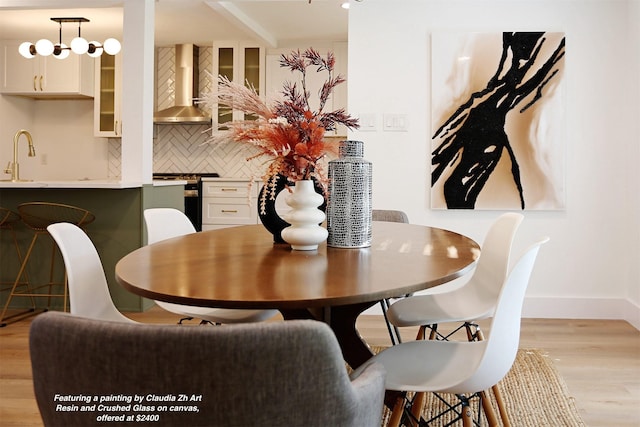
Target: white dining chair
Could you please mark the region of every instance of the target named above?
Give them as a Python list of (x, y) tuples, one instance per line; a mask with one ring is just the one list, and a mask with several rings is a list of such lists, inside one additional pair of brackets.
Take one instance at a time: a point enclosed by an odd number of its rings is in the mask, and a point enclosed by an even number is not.
[[(201, 319), (201, 323), (209, 322), (219, 324), (258, 322), (266, 320), (276, 315), (278, 310), (260, 310), (213, 308), (179, 304), (155, 300), (156, 304), (165, 310), (182, 316), (182, 320)], [(151, 208), (144, 211), (144, 217), (147, 230), (147, 243), (152, 244), (163, 240), (197, 232), (187, 216), (178, 209), (170, 208)]]
[(422, 392), (452, 393), (458, 396), (459, 402), (450, 408), (456, 411), (458, 419), (462, 419), (465, 426), (473, 426), (473, 417), (469, 402), (470, 397), (477, 395), (483, 401), (482, 391), (489, 389), (503, 378), (512, 366), (518, 349), (522, 308), (524, 297), (539, 249), (549, 239), (545, 237), (531, 246), (519, 260), (506, 278), (502, 280), (487, 339), (473, 342), (463, 341), (419, 340), (402, 343), (385, 349), (354, 371), (356, 375), (370, 363), (381, 363), (387, 372), (385, 389), (403, 392), (396, 401), (388, 426), (398, 426), (403, 417), (419, 417), (422, 411), (422, 400), (418, 399), (408, 402), (406, 392), (414, 392), (418, 397)]
[(478, 327), (471, 322), (489, 317), (493, 314), (497, 301), (497, 296), (508, 271), (512, 247), (515, 235), (524, 217), (522, 214), (509, 212), (501, 215), (495, 220), (486, 235), (481, 248), (481, 253), (476, 266), (468, 281), (453, 290), (445, 292), (440, 292), (435, 288), (410, 297), (398, 300), (389, 307), (387, 314), (390, 322), (397, 327), (420, 326), (431, 329), (431, 338), (435, 338), (438, 324), (449, 322), (462, 322), (468, 330), (472, 327)]
[[(404, 211), (398, 210), (376, 209), (372, 209), (372, 220), (375, 221), (389, 222), (406, 223), (410, 223), (407, 215)], [(400, 333), (398, 327), (392, 324), (388, 319), (387, 312), (390, 306), (391, 302), (390, 298), (380, 300), (380, 305), (390, 338), (392, 345), (401, 342)]]
[[(448, 339), (461, 329), (465, 329), (468, 341), (481, 340), (483, 336), (477, 321), (492, 316), (496, 306), (500, 290), (507, 276), (515, 234), (524, 218), (522, 214), (510, 212), (498, 217), (488, 231), (481, 248), (481, 254), (476, 267), (469, 280), (460, 287), (448, 292), (436, 292), (417, 295), (397, 301), (388, 308), (387, 315), (390, 323), (396, 327), (420, 326), (417, 339), (426, 339), (426, 329), (430, 330), (429, 339)], [(499, 386), (493, 385), (492, 391), (496, 399), (501, 419), (508, 426), (509, 420)], [(438, 331), (438, 325), (457, 321), (461, 325), (445, 336)], [(487, 406), (484, 411), (494, 420), (493, 410)]]
[(130, 323), (137, 323), (122, 314), (113, 303), (100, 257), (94, 245), (86, 233), (79, 227), (70, 223), (56, 223), (48, 226), (47, 230), (51, 235), (58, 246), (62, 255), (66, 270), (69, 292), (70, 314), (101, 320), (114, 321)]

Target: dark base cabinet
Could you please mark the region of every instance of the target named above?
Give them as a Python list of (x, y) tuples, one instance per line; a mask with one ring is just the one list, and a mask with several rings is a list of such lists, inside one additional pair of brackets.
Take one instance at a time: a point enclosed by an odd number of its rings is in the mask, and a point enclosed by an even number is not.
[[(85, 228), (87, 233), (96, 247), (101, 258), (113, 301), (121, 311), (144, 311), (152, 306), (153, 302), (130, 293), (120, 286), (115, 279), (115, 265), (126, 254), (146, 244), (146, 232), (144, 228), (143, 209), (155, 207), (173, 207), (184, 210), (183, 186), (159, 186), (146, 185), (138, 188), (111, 189), (75, 188), (71, 189), (51, 188), (0, 188), (0, 206), (16, 211), (18, 205), (25, 202), (40, 201), (61, 203), (81, 207), (90, 211), (96, 216), (96, 220)], [(11, 286), (18, 272), (19, 264), (11, 235), (7, 230), (0, 230), (0, 281), (3, 290)], [(31, 283), (36, 285), (48, 282), (52, 240), (47, 243), (45, 239), (39, 238), (28, 266), (28, 273)], [(16, 230), (20, 250), (25, 254), (34, 233), (21, 223)], [(58, 251), (56, 255), (55, 282), (62, 282), (64, 273), (62, 258)], [(29, 297), (14, 297), (11, 303), (12, 308), (30, 307)], [(35, 298), (36, 307), (43, 308), (47, 307), (47, 298)], [(62, 308), (62, 301), (55, 297), (52, 301), (52, 308)], [(0, 293), (0, 303), (4, 306), (9, 290)]]

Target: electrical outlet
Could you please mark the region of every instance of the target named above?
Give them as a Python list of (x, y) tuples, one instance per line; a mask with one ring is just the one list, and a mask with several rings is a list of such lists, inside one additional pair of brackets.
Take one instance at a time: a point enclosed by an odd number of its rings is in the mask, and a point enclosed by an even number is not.
[(41, 165), (47, 165), (48, 163), (48, 158), (46, 153), (40, 155), (40, 161)]

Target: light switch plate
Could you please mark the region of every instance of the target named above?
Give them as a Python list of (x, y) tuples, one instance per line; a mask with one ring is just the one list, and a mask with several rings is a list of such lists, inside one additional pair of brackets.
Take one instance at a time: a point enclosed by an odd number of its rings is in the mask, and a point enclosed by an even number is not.
[(406, 132), (408, 129), (408, 116), (405, 114), (389, 113), (383, 114), (383, 131), (399, 131)]
[(372, 113), (361, 113), (358, 117), (360, 126), (358, 130), (361, 131), (377, 131), (377, 121), (376, 114)]

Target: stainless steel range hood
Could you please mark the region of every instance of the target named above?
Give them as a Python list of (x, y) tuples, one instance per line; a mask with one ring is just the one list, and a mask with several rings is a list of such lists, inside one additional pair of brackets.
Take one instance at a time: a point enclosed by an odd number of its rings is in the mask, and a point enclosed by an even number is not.
[(175, 95), (175, 105), (169, 108), (159, 111), (154, 114), (154, 124), (172, 124), (209, 123), (211, 120), (211, 115), (195, 106), (194, 99), (199, 94), (198, 87), (199, 79), (198, 60), (199, 52), (198, 47), (192, 44), (181, 44), (175, 46), (176, 58)]

